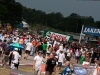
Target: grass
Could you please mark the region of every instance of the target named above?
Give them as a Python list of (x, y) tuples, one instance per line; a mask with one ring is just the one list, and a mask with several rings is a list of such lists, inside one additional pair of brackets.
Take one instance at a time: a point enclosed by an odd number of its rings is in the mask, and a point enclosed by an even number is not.
[[(0, 67), (0, 75), (10, 75), (10, 67), (6, 67), (4, 68)], [(33, 71), (32, 66), (19, 66), (19, 70), (27, 72), (33, 73)], [(60, 72), (57, 71), (55, 75), (60, 75), (58, 73)], [(44, 75), (43, 73), (42, 75)]]

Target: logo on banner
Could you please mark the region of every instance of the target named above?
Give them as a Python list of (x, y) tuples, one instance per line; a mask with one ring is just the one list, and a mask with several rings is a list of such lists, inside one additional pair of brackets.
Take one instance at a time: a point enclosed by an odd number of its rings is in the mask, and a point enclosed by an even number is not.
[(85, 68), (79, 67), (75, 67), (74, 69), (76, 73), (76, 74), (80, 75), (84, 75), (87, 74), (87, 70)]
[(46, 35), (56, 39), (60, 39), (62, 42), (62, 40), (65, 41), (67, 40), (68, 42), (68, 40), (70, 37), (71, 36), (67, 36), (60, 34), (52, 32), (47, 32)]
[(82, 32), (82, 33), (86, 34), (90, 34), (96, 36), (100, 36), (100, 29), (89, 26), (84, 26)]

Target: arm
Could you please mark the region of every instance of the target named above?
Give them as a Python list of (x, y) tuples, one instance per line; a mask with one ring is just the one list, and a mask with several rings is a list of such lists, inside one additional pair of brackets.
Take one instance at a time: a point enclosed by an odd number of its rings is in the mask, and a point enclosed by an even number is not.
[(9, 56), (13, 53), (12, 52), (11, 50), (8, 56), (11, 57)]
[(33, 69), (35, 69), (35, 65), (36, 61), (35, 59), (33, 62)]
[(46, 70), (50, 62), (48, 58), (46, 65), (45, 66), (45, 70)]

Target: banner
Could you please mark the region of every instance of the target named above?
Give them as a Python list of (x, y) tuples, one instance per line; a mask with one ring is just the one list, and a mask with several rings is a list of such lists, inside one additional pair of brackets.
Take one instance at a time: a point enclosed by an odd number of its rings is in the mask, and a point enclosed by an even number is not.
[[(46, 30), (44, 30), (44, 37), (48, 36), (48, 37), (60, 40), (60, 41), (64, 40), (62, 41), (68, 41), (74, 39), (73, 38), (73, 36), (66, 35), (54, 32)], [(71, 38), (72, 38), (73, 39), (71, 39)]]
[(83, 26), (82, 33), (87, 34), (93, 35), (96, 36), (100, 36), (100, 29), (89, 26)]

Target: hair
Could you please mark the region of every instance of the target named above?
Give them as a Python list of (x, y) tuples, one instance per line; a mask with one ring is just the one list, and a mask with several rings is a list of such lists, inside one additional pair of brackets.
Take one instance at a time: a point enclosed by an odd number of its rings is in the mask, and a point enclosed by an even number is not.
[(70, 61), (70, 57), (66, 57), (66, 60), (69, 61)]
[(6, 40), (3, 41), (6, 42)]

